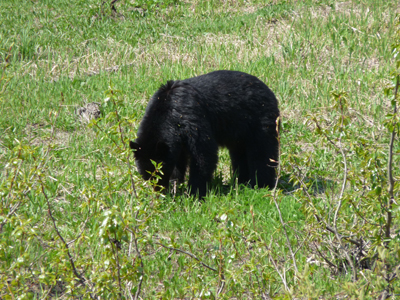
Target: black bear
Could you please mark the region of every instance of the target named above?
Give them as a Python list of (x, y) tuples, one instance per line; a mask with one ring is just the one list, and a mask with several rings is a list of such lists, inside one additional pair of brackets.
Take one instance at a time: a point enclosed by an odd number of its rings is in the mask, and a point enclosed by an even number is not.
[(232, 161), (232, 169), (239, 183), (262, 187), (274, 187), (276, 178), (275, 169), (278, 159), (278, 143), (277, 120), (279, 116), (278, 102), (272, 91), (258, 78), (242, 72), (222, 70), (183, 80), (169, 81), (158, 90), (151, 98), (139, 127), (136, 140), (129, 145), (134, 151), (136, 165), (140, 174), (147, 180), (155, 169), (150, 160), (162, 163), (162, 174), (158, 184), (167, 189), (170, 179), (184, 180), (184, 175), (189, 164), (189, 188), (192, 195), (197, 195), (201, 198), (206, 195), (207, 185), (211, 180), (218, 161), (218, 146), (227, 147)]

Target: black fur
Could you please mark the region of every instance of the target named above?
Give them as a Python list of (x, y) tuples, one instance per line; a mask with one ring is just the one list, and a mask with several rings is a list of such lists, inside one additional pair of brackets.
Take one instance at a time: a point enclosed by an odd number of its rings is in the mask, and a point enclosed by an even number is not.
[(248, 74), (235, 71), (216, 71), (204, 75), (180, 81), (169, 81), (154, 94), (148, 105), (143, 119), (140, 124), (136, 141), (130, 143), (131, 148), (135, 150), (136, 165), (139, 172), (146, 180), (150, 178), (148, 171), (153, 172), (154, 168), (150, 161), (162, 162), (162, 177), (158, 184), (168, 189), (170, 177), (183, 181), (188, 164), (190, 169), (189, 184), (191, 194), (197, 194), (201, 197), (206, 195), (207, 188), (218, 161), (218, 147), (228, 147), (231, 159), (233, 172), (239, 177), (237, 182), (262, 187), (274, 187), (276, 177), (274, 168), (278, 159), (278, 138), (276, 122), (279, 115), (278, 103), (272, 91), (260, 79)]

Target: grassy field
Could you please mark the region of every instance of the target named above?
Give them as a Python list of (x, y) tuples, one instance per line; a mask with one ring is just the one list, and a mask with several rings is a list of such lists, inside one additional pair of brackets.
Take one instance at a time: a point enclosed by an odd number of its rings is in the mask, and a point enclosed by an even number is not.
[[(395, 75), (400, 70), (399, 57), (393, 56), (392, 45), (400, 42), (400, 33), (396, 28), (400, 8), (399, 1), (375, 0), (334, 1), (330, 0), (213, 1), (143, 0), (119, 0), (113, 12), (109, 1), (91, 0), (15, 1), (0, 1), (0, 282), (0, 299), (334, 299), (397, 299), (400, 295), (400, 230), (398, 198), (399, 159), (400, 147), (396, 138), (390, 151), (391, 132), (398, 130), (398, 115), (394, 113)], [(231, 181), (229, 154), (222, 148), (211, 192), (203, 203), (188, 197), (184, 185), (171, 194), (161, 195), (153, 192), (152, 183), (142, 181), (136, 170), (127, 143), (133, 139), (149, 98), (166, 80), (187, 78), (220, 69), (239, 70), (259, 77), (273, 90), (279, 100), (282, 119), (279, 183), (276, 190), (253, 190)], [(76, 114), (77, 108), (93, 102), (99, 103), (101, 118), (87, 122)], [(388, 166), (392, 166), (394, 184), (391, 189)]]

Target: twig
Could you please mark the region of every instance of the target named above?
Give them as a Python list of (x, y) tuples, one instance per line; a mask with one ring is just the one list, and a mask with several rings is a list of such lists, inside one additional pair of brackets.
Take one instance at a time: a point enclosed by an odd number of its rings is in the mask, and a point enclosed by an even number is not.
[(219, 250), (220, 262), (218, 267), (219, 271), (218, 273), (219, 275), (219, 282), (217, 290), (217, 296), (222, 292), (225, 286), (225, 282), (224, 271), (222, 267), (223, 264), (222, 259), (223, 258), (222, 251), (222, 242), (220, 238), (220, 245)]
[[(131, 185), (135, 198), (137, 199), (138, 197), (132, 173), (132, 168), (130, 162), (130, 156), (131, 150), (130, 152), (124, 140), (123, 132), (121, 126), (120, 118), (118, 112), (116, 103), (113, 97), (112, 99), (115, 109), (115, 113), (117, 118), (119, 131), (121, 139), (121, 141), (126, 152), (126, 159), (128, 167), (128, 171), (131, 183)], [(132, 240), (134, 241), (136, 250), (140, 259), (141, 268), (143, 271), (143, 263), (140, 254), (139, 247), (138, 249), (136, 234), (134, 234), (131, 230), (131, 241), (129, 242), (128, 255), (129, 257), (131, 254), (132, 244)], [(134, 299), (138, 299), (138, 298), (140, 294), (141, 287), (143, 280), (143, 273), (140, 279), (139, 286)], [(137, 218), (139, 211), (139, 209), (136, 214), (136, 218)], [(132, 298), (132, 296), (130, 293), (130, 297)], [(131, 212), (132, 210), (132, 205), (131, 207)]]
[(133, 233), (134, 237), (135, 248), (138, 256), (140, 260), (141, 271), (142, 273), (140, 277), (139, 284), (137, 290), (135, 294), (134, 300), (140, 299), (139, 298), (141, 292), (141, 288), (143, 281), (144, 276), (143, 275), (143, 268), (144, 270), (143, 260), (140, 252), (138, 247), (136, 234), (132, 231), (130, 232)]
[(72, 244), (77, 240), (80, 238), (84, 231), (87, 223), (89, 219), (90, 215), (90, 207), (88, 213), (86, 220), (85, 220), (81, 231), (76, 238), (68, 242), (68, 245)]
[[(349, 203), (352, 205), (354, 210), (359, 217), (366, 223), (370, 224), (377, 227), (381, 227), (383, 225), (378, 223), (372, 222), (371, 222), (367, 219), (365, 217), (360, 211), (360, 209), (357, 204), (352, 201), (352, 199), (348, 199)], [(363, 197), (363, 195), (360, 196)]]
[[(314, 117), (313, 120), (320, 131), (325, 137), (329, 143), (333, 145), (335, 149), (339, 151), (343, 159), (344, 169), (344, 175), (341, 188), (340, 193), (338, 197), (338, 203), (334, 214), (333, 223), (333, 227), (330, 227), (325, 223), (326, 228), (334, 234), (350, 266), (352, 270), (353, 276), (353, 281), (357, 281), (357, 273), (353, 262), (346, 250), (344, 248), (342, 241), (342, 236), (338, 233), (337, 226), (337, 218), (343, 202), (342, 200), (345, 189), (347, 182), (347, 160), (345, 152), (341, 144), (341, 136), (339, 139), (339, 145), (336, 145), (327, 134), (323, 131), (318, 122)], [(342, 121), (340, 127), (342, 128), (343, 124), (343, 120), (344, 116), (343, 108), (341, 108), (341, 117)], [(316, 218), (321, 220), (317, 215)]]
[(95, 126), (109, 138), (116, 146), (119, 150), (122, 150), (118, 145), (116, 141), (108, 134), (103, 130), (102, 129), (97, 123), (98, 122), (93, 122), (94, 127)]
[[(74, 261), (70, 252), (69, 246), (59, 231), (54, 217), (52, 213), (51, 205), (48, 197), (45, 191), (45, 187), (40, 174), (35, 174), (38, 178), (39, 184), (40, 182), (41, 191), (46, 200), (49, 215), (52, 221), (55, 230), (57, 234), (65, 248), (72, 268), (73, 273), (82, 285), (89, 288), (89, 290), (92, 290), (91, 286), (83, 276), (77, 270)], [(59, 105), (59, 109), (56, 115), (56, 117), (52, 125), (51, 139), (55, 138), (54, 137), (55, 131), (55, 122), (59, 114), (60, 107)], [(45, 154), (46, 158), (50, 152), (50, 145), (49, 145)], [(89, 295), (91, 299), (96, 299), (90, 291)], [(62, 102), (64, 102), (64, 96), (61, 92)], [(39, 163), (35, 171), (39, 169), (40, 163)]]
[(339, 139), (339, 149), (341, 154), (343, 158), (344, 170), (344, 177), (342, 183), (342, 187), (339, 195), (340, 203), (340, 204), (335, 212), (334, 226), (336, 227), (336, 219), (338, 211), (340, 210), (341, 202), (347, 182), (347, 159), (342, 147), (341, 146), (341, 139)]
[[(139, 284), (137, 290), (133, 299), (135, 300), (139, 299), (140, 294), (141, 292), (141, 288), (143, 280), (143, 268), (144, 270), (143, 260), (138, 246), (137, 239), (135, 231), (132, 230), (126, 226), (125, 226), (127, 231), (131, 233), (133, 237), (133, 240), (135, 245), (135, 249), (139, 258), (140, 262), (141, 270), (142, 273), (140, 277)], [(124, 222), (123, 219), (122, 221)]]
[[(130, 162), (130, 153), (129, 148), (125, 143), (123, 131), (121, 125), (121, 120), (118, 112), (117, 105), (114, 98), (115, 95), (113, 90), (111, 90), (111, 99), (114, 105), (116, 118), (118, 123), (118, 129), (123, 147), (126, 152), (126, 159), (128, 167), (130, 179), (134, 197), (138, 198), (133, 177), (132, 172), (132, 168)], [(138, 287), (134, 297), (129, 293), (130, 298), (135, 300), (139, 299), (144, 276), (143, 272), (144, 268), (143, 261), (140, 250), (139, 251), (138, 243), (136, 235), (136, 227), (133, 231), (125, 226), (127, 230), (131, 235), (131, 241), (129, 244), (128, 256), (131, 256), (132, 240), (134, 241), (135, 249), (140, 261), (141, 276), (140, 277)], [(120, 292), (119, 293), (120, 298), (122, 298), (122, 290), (121, 283), (119, 266), (118, 257), (118, 247), (116, 247), (116, 256), (118, 268), (118, 279)], [(109, 137), (117, 147), (118, 149), (122, 150), (118, 145), (116, 141), (110, 136)], [(118, 0), (114, 0), (111, 3), (112, 6)], [(105, 133), (99, 126), (95, 123), (98, 128), (104, 133)], [(139, 211), (138, 209), (136, 216), (137, 219)], [(122, 218), (122, 222), (125, 223), (123, 219)]]
[[(347, 236), (344, 236), (340, 234), (338, 234), (340, 238), (341, 239), (345, 239), (351, 243), (361, 248), (362, 244), (355, 240)], [(330, 231), (331, 233), (336, 234), (335, 229), (328, 225), (324, 224), (326, 230)], [(322, 223), (322, 221), (319, 216), (315, 215), (315, 218), (316, 216), (318, 222)]]
[[(286, 227), (286, 225), (283, 219), (279, 205), (276, 198), (278, 181), (280, 176), (281, 168), (280, 159), (278, 159), (278, 174), (273, 191), (273, 200), (278, 212), (280, 220), (286, 239), (287, 244), (289, 248), (291, 255), (296, 274), (298, 273), (298, 269), (297, 267), (295, 255), (292, 248), (287, 232)], [(280, 121), (279, 116), (276, 121), (276, 128), (278, 143), (279, 146), (280, 144), (280, 138), (279, 131)], [(278, 158), (280, 153), (280, 148), (278, 145)]]
[(328, 141), (329, 142), (336, 148), (334, 149), (340, 150), (338, 146), (333, 142), (327, 134), (323, 131), (318, 122), (315, 118), (311, 119), (314, 121), (317, 127), (320, 131), (325, 137)]
[(4, 219), (4, 221), (0, 223), (0, 234), (2, 231), (3, 227), (7, 222), (7, 221), (10, 217), (10, 216), (14, 214), (14, 212), (18, 209), (22, 202), (23, 201), (20, 201), (14, 205), (10, 210), (10, 211)]
[[(19, 163), (15, 168), (14, 175), (11, 181), (9, 191), (10, 189), (10, 193), (8, 194), (8, 198), (11, 198), (12, 193), (11, 192), (13, 188), (14, 183), (16, 180), (17, 175), (21, 165), (21, 163)], [(21, 148), (20, 148), (18, 153), (18, 157), (22, 156), (21, 155)], [(1, 229), (0, 231), (1, 233)]]
[(193, 254), (189, 252), (176, 248), (169, 247), (162, 244), (163, 243), (155, 242), (155, 244), (159, 245), (167, 249), (178, 252), (185, 254), (189, 256), (197, 261), (203, 266), (217, 273), (218, 273), (218, 270), (215, 269), (202, 262), (202, 261)]
[[(74, 261), (70, 252), (68, 244), (64, 239), (60, 232), (59, 231), (55, 221), (55, 219), (52, 213), (50, 202), (47, 195), (45, 191), (44, 184), (40, 176), (41, 175), (38, 175), (38, 179), (40, 183), (41, 187), (42, 194), (43, 194), (46, 200), (47, 205), (48, 209), (48, 212), (53, 224), (53, 226), (58, 236), (62, 242), (66, 250), (74, 275), (78, 278), (80, 283), (84, 286), (87, 286), (91, 290), (90, 286), (86, 285), (86, 281), (84, 277), (77, 271)], [(93, 297), (91, 293), (89, 294), (92, 299), (96, 299)]]
[(132, 189), (136, 198), (138, 197), (137, 194), (136, 190), (135, 185), (131, 171), (132, 170), (130, 162), (130, 152), (125, 142), (122, 129), (121, 126), (120, 118), (118, 112), (116, 103), (114, 99), (112, 99), (115, 109), (115, 111), (118, 123), (121, 140), (125, 150), (129, 152), (127, 152), (127, 158), (126, 156), (128, 166)]
[(290, 291), (289, 290), (286, 280), (285, 276), (280, 272), (278, 267), (275, 261), (272, 256), (270, 248), (266, 245), (265, 246), (268, 251), (269, 257), (274, 267), (281, 279), (283, 283), (286, 290), (286, 291)]
[(338, 269), (338, 267), (327, 259), (319, 250), (317, 245), (314, 242), (314, 245), (316, 250), (319, 254), (324, 260), (326, 262), (332, 267), (334, 267), (337, 271)]
[[(389, 186), (388, 192), (389, 194), (389, 198), (387, 210), (387, 220), (385, 228), (385, 235), (386, 239), (390, 239), (390, 233), (392, 222), (392, 208), (394, 201), (394, 181), (392, 169), (393, 159), (393, 146), (396, 135), (395, 125), (391, 134), (391, 138), (389, 146), (388, 172)], [(396, 115), (397, 113), (397, 96), (398, 90), (400, 83), (400, 76), (397, 74), (396, 80), (396, 84), (394, 94), (394, 103), (393, 114)], [(388, 241), (386, 241), (385, 244), (388, 245)]]
[[(348, 253), (344, 248), (342, 241), (341, 236), (338, 232), (337, 227), (337, 217), (342, 205), (342, 200), (344, 192), (347, 182), (347, 160), (346, 155), (341, 144), (341, 136), (339, 139), (339, 146), (337, 146), (340, 152), (343, 159), (344, 169), (344, 176), (343, 178), (341, 190), (338, 198), (339, 200), (337, 207), (334, 214), (333, 222), (333, 226), (334, 234), (336, 237), (340, 246), (351, 268), (353, 275), (353, 281), (355, 282), (357, 279), (357, 272), (353, 262)], [(341, 111), (342, 115), (342, 121), (343, 119), (343, 110)], [(343, 124), (342, 122), (341, 127)]]
[[(116, 261), (117, 269), (118, 287), (119, 287), (118, 296), (119, 299), (122, 299), (122, 287), (121, 282), (120, 269), (119, 258), (118, 249), (116, 233), (114, 233), (114, 242), (113, 240), (112, 242), (110, 238), (111, 244), (112, 251), (113, 253)], [(114, 252), (114, 248), (115, 246), (115, 250)]]

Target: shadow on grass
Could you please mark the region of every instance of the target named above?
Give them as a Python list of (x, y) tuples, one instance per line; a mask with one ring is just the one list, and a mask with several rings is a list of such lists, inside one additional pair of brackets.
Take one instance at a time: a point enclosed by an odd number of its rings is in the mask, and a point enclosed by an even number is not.
[[(225, 181), (222, 174), (216, 174), (213, 178), (208, 192), (218, 196), (226, 196), (238, 190), (239, 191), (245, 188), (249, 188), (251, 186), (242, 184), (238, 185), (232, 177), (229, 181)], [(330, 179), (319, 177), (312, 178), (310, 177), (306, 177), (302, 180), (308, 187), (308, 192), (314, 195), (323, 194), (327, 190), (336, 188), (336, 182)], [(291, 175), (283, 173), (280, 177), (278, 183), (277, 188), (283, 191), (284, 194), (289, 195), (302, 188), (300, 184), (291, 179)], [(171, 181), (169, 194), (172, 198), (176, 199), (182, 196), (190, 197), (187, 185), (187, 181), (181, 184)]]
[[(304, 177), (302, 180), (308, 188), (308, 192), (312, 194), (312, 195), (316, 195), (324, 193), (328, 190), (335, 189), (338, 183), (333, 180), (321, 177)], [(291, 194), (299, 189), (303, 188), (299, 182), (297, 182), (291, 178), (291, 174), (286, 174), (284, 173), (280, 176), (278, 184), (278, 188), (283, 190), (285, 194)]]

